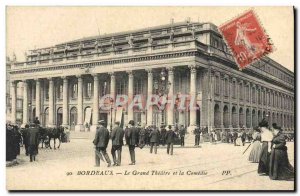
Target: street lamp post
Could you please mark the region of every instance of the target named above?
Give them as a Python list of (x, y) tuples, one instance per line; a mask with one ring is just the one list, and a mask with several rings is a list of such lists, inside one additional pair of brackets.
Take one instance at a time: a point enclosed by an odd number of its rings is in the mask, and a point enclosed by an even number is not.
[[(166, 93), (167, 96), (167, 100), (168, 99), (168, 95), (169, 89), (171, 85), (171, 81), (170, 83), (167, 79), (168, 75), (166, 69), (162, 69), (161, 73), (160, 74), (159, 80), (155, 80), (154, 82), (154, 86), (155, 92), (159, 97), (163, 97)], [(162, 112), (166, 111), (165, 110), (165, 106), (164, 108)]]

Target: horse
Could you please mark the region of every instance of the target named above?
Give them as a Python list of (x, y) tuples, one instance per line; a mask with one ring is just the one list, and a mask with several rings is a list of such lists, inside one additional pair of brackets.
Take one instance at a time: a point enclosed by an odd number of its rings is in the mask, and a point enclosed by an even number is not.
[(54, 141), (54, 149), (56, 149), (56, 139), (60, 140), (59, 141), (59, 144), (57, 148), (60, 148), (61, 140), (64, 135), (64, 128), (62, 127), (48, 128), (40, 127), (39, 132), (40, 142), (42, 143), (42, 147), (43, 149), (43, 144), (45, 144), (45, 147), (48, 148), (52, 149), (50, 142), (52, 138)]
[(55, 147), (56, 143), (56, 139), (58, 139), (59, 143), (58, 147), (57, 148), (60, 148), (61, 141), (64, 136), (65, 132), (64, 134), (64, 127), (60, 126), (60, 127), (53, 128), (51, 131), (51, 129), (49, 130), (47, 136), (48, 134), (49, 140), (49, 145), (50, 149), (52, 149), (51, 146), (50, 142), (52, 138), (54, 141), (54, 149), (56, 149), (56, 145)]

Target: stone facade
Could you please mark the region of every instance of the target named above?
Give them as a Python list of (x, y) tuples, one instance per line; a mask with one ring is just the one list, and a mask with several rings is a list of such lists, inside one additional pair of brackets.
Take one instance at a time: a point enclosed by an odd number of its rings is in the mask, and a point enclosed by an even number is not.
[[(52, 127), (58, 125), (70, 126), (71, 130), (80, 131), (86, 130), (89, 124), (94, 131), (98, 120), (103, 118), (109, 124), (115, 120), (117, 109), (113, 106), (108, 110), (102, 110), (99, 106), (100, 97), (108, 93), (114, 97), (119, 94), (126, 94), (131, 99), (138, 94), (148, 97), (156, 92), (156, 84), (162, 70), (166, 70), (168, 79), (168, 96), (174, 96), (180, 99), (180, 94), (188, 94), (196, 96), (195, 101), (199, 109), (194, 111), (184, 110), (159, 110), (154, 106), (148, 109), (140, 110), (124, 108), (122, 116), (123, 125), (132, 119), (143, 124), (183, 124), (187, 126), (198, 124), (202, 127), (206, 127), (218, 129), (238, 129), (243, 126), (250, 128), (257, 126), (259, 121), (265, 116), (269, 119), (270, 123), (277, 122), (287, 131), (294, 130), (294, 74), (270, 58), (266, 57), (242, 71), (238, 70), (235, 63), (215, 25), (208, 23), (197, 23), (185, 22), (128, 32), (109, 34), (104, 36), (87, 38), (40, 49), (30, 51), (25, 62), (14, 63), (10, 72), (10, 78), (13, 90), (19, 82), (24, 82), (23, 101), (23, 123), (27, 123), (36, 116), (40, 118), (43, 125)], [(16, 95), (11, 93), (12, 103), (16, 103)], [(16, 117), (12, 114), (11, 122), (16, 122)], [(11, 104), (13, 113), (15, 110), (15, 104)]]

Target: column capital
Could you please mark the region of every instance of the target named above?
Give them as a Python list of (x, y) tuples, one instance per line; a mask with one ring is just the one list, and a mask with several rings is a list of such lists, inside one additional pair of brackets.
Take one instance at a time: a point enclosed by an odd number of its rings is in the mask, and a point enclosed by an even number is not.
[(133, 77), (133, 71), (131, 70), (127, 70), (126, 73), (127, 73), (129, 77)]
[(99, 74), (97, 73), (93, 73), (95, 74), (90, 74), (95, 78), (93, 79), (97, 78), (98, 80)]
[(145, 69), (148, 74), (152, 74), (152, 68), (147, 68)]
[(65, 76), (60, 77), (62, 78), (64, 83), (68, 82), (68, 78), (69, 77)]
[(41, 80), (41, 78), (34, 78), (35, 83), (36, 82), (40, 82)]
[(111, 76), (114, 76), (115, 74), (115, 72), (109, 72), (107, 73)]
[(83, 75), (79, 74), (75, 76), (78, 78), (78, 79), (83, 77), (81, 76)]
[(188, 66), (192, 73), (195, 73), (197, 68), (198, 67), (194, 64), (190, 65), (188, 65)]
[(19, 82), (16, 80), (12, 80), (11, 82), (10, 80), (11, 85), (15, 85)]

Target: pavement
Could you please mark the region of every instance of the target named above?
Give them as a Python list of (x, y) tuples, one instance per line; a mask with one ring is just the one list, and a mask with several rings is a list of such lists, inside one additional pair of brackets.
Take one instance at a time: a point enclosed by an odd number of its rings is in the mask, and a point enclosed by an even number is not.
[[(250, 151), (249, 149), (243, 156), (243, 152), (247, 146), (233, 146), (233, 144), (219, 143), (215, 144), (207, 143), (201, 143), (201, 148), (193, 148), (193, 135), (187, 135), (186, 142), (188, 148), (174, 147), (174, 156), (167, 155), (165, 147), (158, 147), (158, 154), (150, 154), (147, 147), (142, 149), (136, 148), (136, 165), (132, 166), (128, 165), (130, 162), (128, 147), (124, 145), (122, 153), (122, 165), (119, 167), (111, 167), (107, 168), (107, 164), (102, 162), (100, 167), (94, 167), (94, 150), (92, 142), (93, 133), (71, 134), (71, 143), (62, 143), (60, 149), (53, 150), (47, 149), (40, 149), (37, 157), (37, 161), (30, 163), (29, 158), (24, 155), (24, 149), (21, 149), (21, 154), (18, 158), (19, 165), (11, 167), (7, 167), (7, 189), (12, 190), (120, 190), (184, 190), (188, 189), (195, 190), (294, 190), (294, 181), (278, 181), (270, 180), (268, 176), (258, 176), (257, 171), (258, 163), (249, 163), (248, 158)], [(287, 142), (290, 163), (294, 166), (294, 142)], [(110, 142), (107, 150), (111, 159), (110, 148), (111, 150)]]

